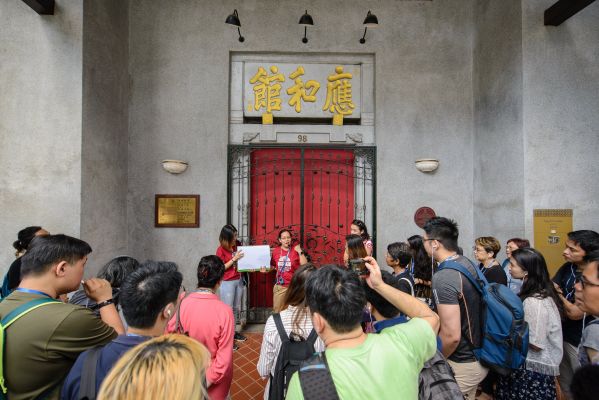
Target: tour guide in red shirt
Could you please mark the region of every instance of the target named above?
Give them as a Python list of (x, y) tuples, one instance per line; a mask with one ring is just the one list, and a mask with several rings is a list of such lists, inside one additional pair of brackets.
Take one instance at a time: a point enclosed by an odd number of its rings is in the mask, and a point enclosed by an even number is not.
[(306, 262), (299, 244), (291, 249), (292, 238), (291, 231), (287, 229), (283, 229), (279, 232), (278, 239), (281, 246), (274, 249), (271, 258), (271, 267), (276, 270), (276, 280), (273, 289), (273, 312), (277, 313), (281, 311), (284, 303), (284, 297), (293, 275), (300, 265)]

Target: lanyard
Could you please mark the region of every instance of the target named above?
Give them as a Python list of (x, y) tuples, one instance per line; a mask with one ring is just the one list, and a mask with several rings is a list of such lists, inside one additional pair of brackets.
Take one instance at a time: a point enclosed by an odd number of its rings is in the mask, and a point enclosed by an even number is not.
[(16, 291), (24, 293), (36, 294), (48, 297), (53, 299), (53, 297), (49, 295), (48, 294), (37, 290), (31, 289), (21, 288), (17, 288)]
[(492, 267), (494, 262), (495, 262), (495, 259), (492, 259), (488, 267), (483, 264), (481, 264), (483, 268), (482, 267), (482, 272), (485, 277), (486, 275), (486, 274), (491, 267)]
[(566, 290), (566, 294), (565, 298), (569, 300), (570, 300), (570, 298), (574, 292), (574, 285), (570, 291), (568, 288), (571, 282), (574, 283), (576, 279), (575, 270), (575, 264), (571, 262), (570, 266), (571, 268), (571, 272), (570, 276), (566, 282), (565, 285), (564, 289)]
[[(291, 248), (289, 248), (286, 255), (285, 254), (285, 258), (283, 261), (283, 268), (282, 266), (283, 271), (280, 271), (278, 259), (277, 262), (277, 272), (276, 283), (280, 285), (284, 285), (284, 280), (282, 276), (279, 275), (284, 272), (286, 264), (286, 263), (289, 258), (289, 253), (290, 255)], [(279, 259), (281, 258), (280, 256)]]

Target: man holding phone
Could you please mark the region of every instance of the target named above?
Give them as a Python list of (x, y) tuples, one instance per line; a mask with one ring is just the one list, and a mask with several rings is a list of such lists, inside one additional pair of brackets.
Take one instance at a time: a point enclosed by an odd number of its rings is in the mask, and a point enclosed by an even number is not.
[[(384, 283), (379, 265), (373, 257), (365, 257), (365, 265), (370, 274), (364, 276), (367, 284), (406, 315), (411, 318), (409, 322), (385, 329), (378, 335), (366, 335), (361, 327), (363, 309), (366, 305), (366, 296), (358, 275), (355, 271), (344, 269), (334, 265), (326, 265), (311, 274), (306, 283), (306, 299), (310, 309), (314, 328), (327, 347), (325, 353), (332, 380), (340, 398), (413, 399), (418, 397), (418, 375), (425, 361), (432, 357), (436, 349), (436, 334), (439, 328), (439, 317), (419, 300)], [(291, 378), (286, 399), (304, 399), (298, 373)], [(402, 374), (396, 375), (396, 365), (402, 365)]]

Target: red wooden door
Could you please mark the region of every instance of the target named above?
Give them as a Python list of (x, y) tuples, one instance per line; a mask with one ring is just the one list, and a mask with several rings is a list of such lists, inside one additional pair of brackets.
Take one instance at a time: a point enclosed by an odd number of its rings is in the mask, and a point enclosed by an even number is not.
[[(250, 243), (255, 244), (267, 244), (273, 247), (278, 245), (277, 237), (280, 230), (286, 228), (291, 230), (294, 240), (293, 244), (302, 243), (304, 248), (310, 255), (314, 264), (321, 265), (331, 263), (339, 264), (343, 262), (344, 236), (349, 233), (349, 226), (354, 214), (354, 155), (352, 150), (323, 149), (274, 148), (252, 150), (250, 164)], [(250, 308), (271, 308), (274, 274), (250, 273), (249, 304)]]

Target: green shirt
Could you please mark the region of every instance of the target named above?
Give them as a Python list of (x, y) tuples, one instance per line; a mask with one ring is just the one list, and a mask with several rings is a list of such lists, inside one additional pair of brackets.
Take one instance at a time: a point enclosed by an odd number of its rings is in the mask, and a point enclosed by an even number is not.
[[(425, 361), (431, 358), (436, 352), (436, 338), (433, 331), (427, 322), (418, 318), (413, 318), (409, 322), (384, 329), (380, 334), (368, 334), (367, 339), (360, 346), (353, 348), (326, 349), (326, 357), (337, 392), (341, 400), (356, 399), (370, 399), (409, 400), (418, 398), (418, 377)], [(303, 399), (298, 373), (295, 373), (290, 382), (286, 398), (288, 400)]]
[[(4, 375), (8, 389), (8, 398), (12, 400), (32, 399), (44, 393), (51, 392), (47, 399), (58, 399), (60, 386), (79, 354), (89, 348), (107, 343), (117, 336), (116, 332), (88, 309), (70, 304), (56, 303), (33, 310), (16, 321), (5, 330), (4, 365)], [(15, 291), (0, 303), (0, 319), (15, 308), (29, 301), (44, 296)]]

